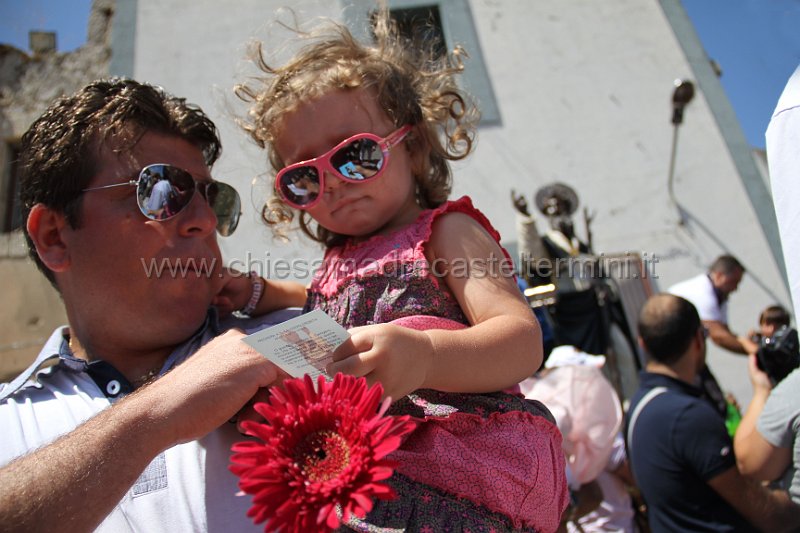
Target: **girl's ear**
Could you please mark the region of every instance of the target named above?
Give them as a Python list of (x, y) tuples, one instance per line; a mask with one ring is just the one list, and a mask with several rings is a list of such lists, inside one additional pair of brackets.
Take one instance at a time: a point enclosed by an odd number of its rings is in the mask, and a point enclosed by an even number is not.
[(64, 272), (70, 265), (69, 251), (63, 237), (64, 229), (68, 227), (65, 215), (41, 204), (36, 204), (29, 213), (26, 226), (28, 234), (33, 242), (39, 257), (44, 265), (53, 272)]

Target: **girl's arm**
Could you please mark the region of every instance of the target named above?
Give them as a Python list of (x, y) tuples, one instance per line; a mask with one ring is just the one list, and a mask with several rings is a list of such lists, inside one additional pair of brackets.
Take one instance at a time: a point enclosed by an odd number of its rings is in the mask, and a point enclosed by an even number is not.
[(365, 375), (372, 381), (381, 381), (387, 395), (397, 398), (419, 388), (428, 388), (453, 392), (489, 392), (511, 387), (534, 373), (540, 367), (543, 357), (542, 340), (538, 322), (518, 289), (513, 275), (514, 269), (496, 242), (473, 218), (461, 213), (449, 213), (434, 222), (432, 235), (426, 252), (433, 271), (439, 278), (444, 290), (449, 289), (458, 301), (471, 327), (454, 331), (438, 330), (416, 331), (389, 324), (362, 327), (351, 330), (351, 338), (336, 350), (328, 371)]
[[(306, 289), (302, 284), (295, 282), (270, 280), (259, 278), (262, 285), (261, 293), (254, 310), (250, 312), (250, 316), (260, 316), (270, 312), (291, 307), (301, 307), (305, 304), (306, 296)], [(223, 283), (222, 288), (215, 298), (213, 303), (219, 310), (221, 316), (226, 316), (234, 311), (241, 310), (245, 307), (253, 296), (255, 288), (253, 280), (246, 274), (227, 268), (222, 271)]]
[(253, 316), (260, 316), (273, 311), (284, 309), (291, 307), (304, 307), (307, 298), (306, 287), (298, 282), (289, 281), (265, 280), (265, 284), (263, 293), (255, 310), (250, 314)]

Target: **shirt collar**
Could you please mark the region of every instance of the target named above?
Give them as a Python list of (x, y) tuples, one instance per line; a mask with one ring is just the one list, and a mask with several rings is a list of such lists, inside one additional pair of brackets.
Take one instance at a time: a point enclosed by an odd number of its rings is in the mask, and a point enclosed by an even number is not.
[(216, 308), (210, 307), (202, 326), (185, 342), (177, 346), (166, 360), (161, 372), (163, 373), (177, 365), (195, 352), (206, 343), (221, 333), (218, 313)]
[[(91, 362), (75, 357), (69, 347), (69, 329), (66, 325), (56, 329), (45, 343), (35, 360), (25, 370), (9, 383), (0, 385), (0, 402), (19, 390), (40, 370), (48, 363), (57, 359), (59, 366), (73, 372), (80, 373), (88, 373), (104, 393), (108, 392), (108, 382), (114, 379), (128, 383), (111, 365), (101, 360)], [(187, 341), (177, 346), (167, 359), (159, 374), (162, 374), (184, 360), (198, 349), (206, 342), (218, 334), (220, 330), (218, 315), (215, 308), (210, 308), (202, 325)], [(124, 387), (119, 390), (118, 394), (130, 392), (131, 387)]]
[(48, 362), (69, 354), (67, 338), (68, 330), (67, 326), (63, 326), (58, 328), (53, 332), (32, 364), (27, 368), (13, 380), (6, 384), (0, 384), (0, 402), (24, 386), (33, 375)]
[[(58, 366), (77, 373), (87, 373), (105, 394), (110, 394), (108, 385), (119, 373), (110, 365), (101, 360), (90, 362), (74, 357), (68, 345), (68, 328), (64, 326), (55, 330), (45, 344), (37, 357), (31, 365), (13, 380), (7, 384), (0, 384), (0, 402), (19, 390), (43, 367), (50, 361), (59, 359)], [(198, 350), (201, 346), (227, 329), (237, 328), (249, 333), (283, 322), (300, 314), (300, 309), (292, 308), (276, 311), (264, 316), (247, 319), (238, 319), (232, 316), (220, 321), (217, 311), (214, 307), (210, 308), (202, 325), (188, 340), (176, 347), (168, 357), (160, 372), (161, 375), (183, 361)], [(125, 390), (121, 389), (117, 394), (124, 394)]]

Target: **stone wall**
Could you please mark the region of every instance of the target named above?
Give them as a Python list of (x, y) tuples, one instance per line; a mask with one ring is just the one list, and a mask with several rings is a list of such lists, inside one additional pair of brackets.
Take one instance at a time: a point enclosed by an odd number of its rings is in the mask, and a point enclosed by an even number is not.
[[(31, 54), (0, 43), (0, 173), (0, 214), (5, 215), (13, 153), (10, 146), (16, 144), (32, 122), (58, 97), (74, 92), (91, 80), (107, 76), (110, 57), (110, 38), (115, 0), (94, 0), (87, 30), (87, 44), (72, 52), (64, 53), (56, 51)], [(0, 311), (0, 381), (4, 381), (24, 368), (35, 356), (54, 328), (67, 322), (59, 296), (28, 258), (23, 236), (20, 231), (16, 231), (0, 234), (0, 277), (3, 281), (3, 305)]]

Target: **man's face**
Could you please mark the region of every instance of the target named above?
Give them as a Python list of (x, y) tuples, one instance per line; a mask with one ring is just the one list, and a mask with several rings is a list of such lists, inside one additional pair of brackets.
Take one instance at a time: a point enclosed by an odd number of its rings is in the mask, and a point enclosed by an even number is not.
[(738, 269), (729, 274), (725, 274), (720, 272), (713, 272), (711, 276), (712, 281), (716, 289), (725, 295), (728, 295), (737, 290), (738, 286), (742, 279), (743, 275), (743, 271)]
[[(94, 330), (130, 336), (125, 340), (143, 348), (181, 342), (201, 325), (212, 298), (220, 288), (221, 257), (215, 233), (216, 217), (202, 196), (198, 193), (179, 214), (166, 221), (150, 220), (141, 213), (136, 200), (136, 186), (127, 186), (85, 192), (82, 197), (79, 228), (66, 228), (63, 238), (69, 254), (69, 268), (57, 277), (71, 321), (87, 321)], [(130, 154), (116, 154), (105, 148), (99, 155), (96, 175), (92, 177), (88, 187), (104, 186), (136, 179), (141, 168), (149, 164), (168, 163), (187, 170), (199, 181), (210, 180), (210, 173), (199, 150), (182, 139), (147, 132)]]

